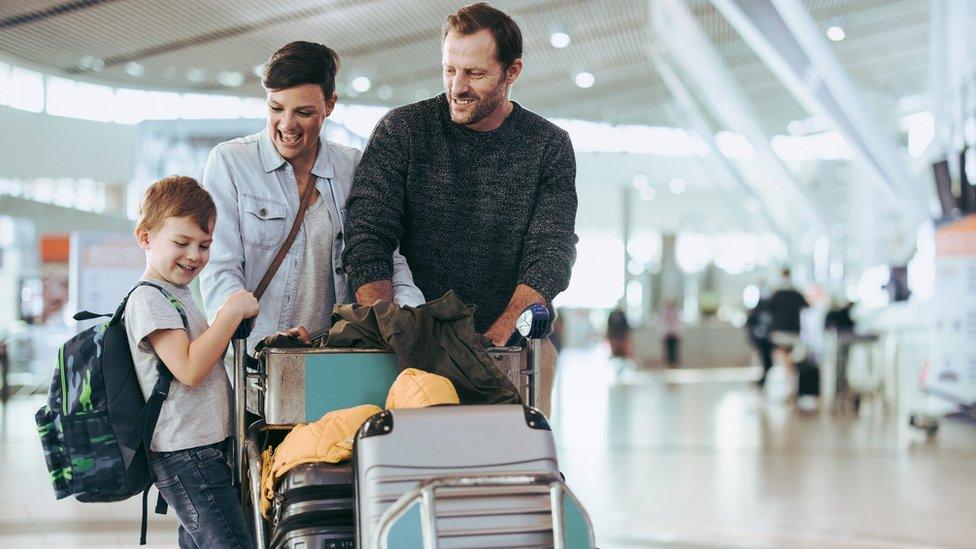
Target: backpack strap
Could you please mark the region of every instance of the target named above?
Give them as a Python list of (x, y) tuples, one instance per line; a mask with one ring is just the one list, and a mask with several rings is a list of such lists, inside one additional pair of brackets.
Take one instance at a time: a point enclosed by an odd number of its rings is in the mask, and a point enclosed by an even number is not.
[[(152, 439), (161, 409), (170, 389), (173, 375), (162, 361), (157, 361), (156, 367), (158, 376), (152, 392), (143, 409), (130, 436), (128, 446), (139, 451), (140, 447), (148, 455)], [(112, 321), (116, 322), (122, 317), (128, 299), (132, 292), (140, 286), (152, 286), (161, 292), (179, 313), (188, 335), (190, 330), (188, 320), (182, 303), (168, 291), (159, 285), (145, 281), (140, 281), (126, 296), (113, 317)], [(142, 515), (140, 537), (140, 545), (145, 545), (147, 532), (148, 512), (147, 502), (150, 485), (143, 490), (142, 501)], [(165, 500), (159, 495), (157, 499), (155, 512), (159, 514), (166, 514), (167, 508)], [(150, 467), (150, 475), (155, 479)]]

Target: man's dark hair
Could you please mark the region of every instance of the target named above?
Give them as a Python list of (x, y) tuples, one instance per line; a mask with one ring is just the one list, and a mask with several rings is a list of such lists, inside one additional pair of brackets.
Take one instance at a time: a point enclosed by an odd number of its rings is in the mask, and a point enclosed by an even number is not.
[(442, 40), (451, 32), (463, 35), (471, 35), (483, 30), (488, 30), (493, 36), (495, 41), (498, 61), (507, 68), (517, 59), (522, 57), (522, 51), (523, 43), (521, 31), (513, 19), (503, 12), (490, 6), (486, 3), (480, 2), (460, 8), (456, 13), (448, 16), (442, 28)]
[(263, 73), (262, 84), (267, 90), (278, 90), (304, 84), (314, 84), (321, 87), (326, 101), (331, 97), (335, 90), (335, 79), (340, 63), (337, 53), (332, 49), (322, 44), (300, 41), (296, 41), (285, 45), (276, 51), (265, 65)]

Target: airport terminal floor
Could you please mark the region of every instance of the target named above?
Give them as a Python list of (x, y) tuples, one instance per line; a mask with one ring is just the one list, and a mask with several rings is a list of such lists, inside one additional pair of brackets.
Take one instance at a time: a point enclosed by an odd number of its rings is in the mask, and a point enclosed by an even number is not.
[[(976, 499), (970, 480), (976, 473), (976, 425), (962, 421), (944, 420), (936, 437), (929, 438), (892, 412), (864, 404), (859, 417), (825, 410), (802, 411), (780, 403), (766, 402), (754, 385), (756, 367), (735, 367), (635, 370), (610, 360), (604, 345), (591, 350), (566, 350), (561, 356), (553, 417), (561, 468), (568, 483), (590, 512), (600, 548), (764, 548), (779, 547), (879, 549), (972, 547), (972, 512)], [(0, 424), (0, 493), (10, 495), (0, 502), (0, 547), (131, 547), (137, 543), (140, 511), (137, 497), (122, 503), (96, 505), (54, 500), (40, 458), (40, 448), (31, 418), (41, 398), (14, 400), (3, 409)], [(150, 515), (148, 547), (176, 547), (176, 520), (170, 515)]]

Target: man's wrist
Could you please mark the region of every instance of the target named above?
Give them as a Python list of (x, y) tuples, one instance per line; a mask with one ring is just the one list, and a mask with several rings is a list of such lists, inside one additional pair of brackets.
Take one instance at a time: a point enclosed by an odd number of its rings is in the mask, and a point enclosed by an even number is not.
[(383, 280), (378, 280), (364, 284), (356, 290), (356, 301), (361, 305), (370, 306), (381, 300), (391, 302), (393, 301), (392, 281), (388, 279)]
[(495, 346), (503, 346), (507, 343), (511, 336), (511, 332), (506, 333), (506, 331), (496, 325), (489, 328), (484, 334), (488, 339), (490, 339)]

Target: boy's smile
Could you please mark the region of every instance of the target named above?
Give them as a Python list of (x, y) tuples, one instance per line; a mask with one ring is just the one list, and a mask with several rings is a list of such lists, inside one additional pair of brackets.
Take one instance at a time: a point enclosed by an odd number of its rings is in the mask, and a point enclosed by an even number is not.
[(149, 231), (143, 231), (137, 235), (140, 245), (146, 252), (147, 262), (146, 277), (161, 280), (179, 286), (188, 285), (209, 261), (209, 249), (212, 242), (213, 220), (209, 223), (210, 232), (204, 232), (194, 220), (188, 217), (167, 217), (159, 226)]

